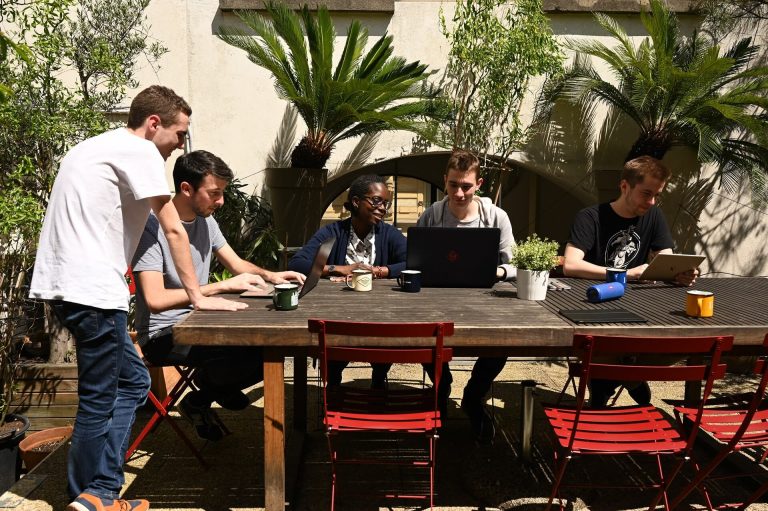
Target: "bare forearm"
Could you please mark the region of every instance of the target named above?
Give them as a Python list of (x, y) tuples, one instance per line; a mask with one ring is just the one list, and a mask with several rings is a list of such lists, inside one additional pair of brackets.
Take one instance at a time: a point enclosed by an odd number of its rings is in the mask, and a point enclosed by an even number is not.
[[(147, 300), (148, 309), (154, 314), (170, 310), (188, 307), (191, 303), (186, 291), (182, 288), (176, 289), (166, 289), (161, 293), (159, 293), (150, 300)], [(216, 282), (201, 286), (200, 290), (203, 296), (212, 296), (224, 292), (223, 286), (220, 282)]]
[(606, 274), (606, 268), (583, 260), (570, 260), (566, 258), (563, 267), (563, 271), (566, 276), (571, 277), (594, 279), (604, 279)]

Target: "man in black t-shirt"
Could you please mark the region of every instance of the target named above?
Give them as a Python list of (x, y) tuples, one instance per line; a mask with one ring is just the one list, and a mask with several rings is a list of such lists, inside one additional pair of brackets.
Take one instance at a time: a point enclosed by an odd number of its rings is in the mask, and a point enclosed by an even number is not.
[[(627, 281), (638, 280), (652, 258), (658, 253), (671, 253), (674, 243), (668, 226), (661, 211), (655, 204), (670, 177), (670, 171), (658, 160), (649, 156), (642, 156), (627, 162), (623, 168), (620, 184), (620, 196), (612, 202), (592, 206), (580, 211), (574, 220), (565, 252), (564, 273), (568, 276), (603, 280), (608, 266), (627, 269)], [(695, 280), (697, 270), (682, 273), (676, 276), (675, 283), (689, 287)]]
[[(674, 245), (669, 228), (661, 211), (655, 204), (671, 175), (670, 171), (658, 160), (649, 156), (642, 156), (627, 162), (623, 169), (619, 186), (621, 195), (614, 201), (585, 208), (578, 213), (572, 226), (565, 252), (563, 271), (565, 276), (604, 280), (607, 267), (627, 269), (627, 281), (638, 280), (652, 258), (659, 253), (671, 253)], [(598, 380), (593, 380), (591, 388), (591, 403), (593, 407), (603, 407), (621, 382)], [(650, 390), (646, 382), (625, 383), (631, 396), (641, 405), (650, 401)], [(676, 275), (675, 284), (691, 286), (699, 271), (693, 270)]]

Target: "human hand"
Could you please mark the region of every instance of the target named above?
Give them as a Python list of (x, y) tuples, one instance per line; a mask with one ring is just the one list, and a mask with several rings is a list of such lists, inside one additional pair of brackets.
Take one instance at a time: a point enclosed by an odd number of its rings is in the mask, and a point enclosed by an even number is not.
[(343, 276), (351, 275), (354, 270), (361, 269), (372, 271), (373, 267), (367, 264), (363, 263), (353, 263), (355, 264), (348, 265), (336, 266), (335, 273), (339, 274)]
[(290, 281), (296, 281), (299, 285), (303, 285), (306, 279), (305, 275), (298, 272), (292, 271), (285, 271), (281, 272), (267, 272), (265, 276), (266, 280), (274, 284), (286, 283)]
[(699, 274), (698, 269), (688, 270), (689, 271), (679, 273), (675, 277), (675, 283), (681, 286), (688, 287), (692, 286), (695, 282), (696, 278)]
[(254, 291), (266, 287), (266, 283), (262, 277), (249, 273), (242, 273), (220, 282), (226, 291), (224, 292), (231, 292)]
[(644, 264), (627, 270), (627, 281), (635, 281), (640, 280), (640, 277), (645, 270), (648, 266), (648, 264)]
[(216, 310), (223, 311), (236, 311), (244, 309), (249, 306), (245, 303), (233, 301), (218, 297), (202, 297), (193, 304), (195, 310), (207, 310), (212, 311)]

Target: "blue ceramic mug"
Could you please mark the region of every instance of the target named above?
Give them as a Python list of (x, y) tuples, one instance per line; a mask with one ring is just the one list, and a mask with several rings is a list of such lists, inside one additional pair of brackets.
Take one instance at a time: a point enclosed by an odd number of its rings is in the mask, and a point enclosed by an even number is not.
[(627, 270), (619, 268), (606, 268), (606, 282), (614, 282), (619, 283), (626, 286), (627, 282)]
[(415, 293), (420, 292), (421, 286), (421, 272), (418, 270), (403, 270), (397, 279), (398, 285), (401, 285), (401, 291)]

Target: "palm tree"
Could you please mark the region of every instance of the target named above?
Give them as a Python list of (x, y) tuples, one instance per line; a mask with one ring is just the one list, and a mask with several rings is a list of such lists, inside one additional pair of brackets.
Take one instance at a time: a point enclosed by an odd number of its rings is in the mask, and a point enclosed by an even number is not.
[[(744, 177), (749, 178), (756, 200), (765, 199), (768, 162), (768, 66), (752, 65), (760, 50), (746, 37), (724, 51), (710, 36), (695, 31), (688, 37), (681, 35), (676, 17), (658, 0), (650, 0), (651, 10), (640, 15), (649, 36), (636, 46), (616, 20), (604, 14), (595, 14), (596, 21), (617, 41), (611, 48), (597, 41), (568, 41), (567, 46), (577, 52), (576, 58), (563, 74), (547, 81), (538, 99), (537, 110), (539, 119), (547, 119), (555, 100), (562, 99), (577, 106), (587, 120), (583, 128), (593, 133), (595, 107), (601, 103), (610, 106), (613, 114), (607, 118), (626, 117), (638, 126), (639, 133), (625, 160), (647, 154), (661, 159), (672, 146), (686, 146), (696, 150), (700, 164), (716, 164), (719, 183), (732, 192)], [(591, 64), (595, 59), (607, 65), (610, 75), (598, 72)]]
[(346, 43), (334, 70), (333, 47), (336, 37), (335, 28), (326, 7), (318, 6), (316, 19), (305, 5), (298, 14), (284, 4), (269, 1), (266, 6), (272, 20), (251, 11), (237, 11), (239, 18), (257, 37), (238, 28), (222, 27), (217, 35), (224, 41), (245, 51), (251, 61), (272, 73), (278, 95), (293, 104), (307, 125), (307, 133), (291, 153), (292, 167), (323, 168), (337, 142), (342, 140), (389, 130), (406, 130), (422, 134), (426, 133), (421, 121), (437, 114), (435, 103), (430, 100), (437, 95), (425, 82), (430, 74), (427, 65), (393, 56), (392, 36), (382, 36), (365, 52), (369, 31), (356, 20), (351, 23), (347, 31)]

